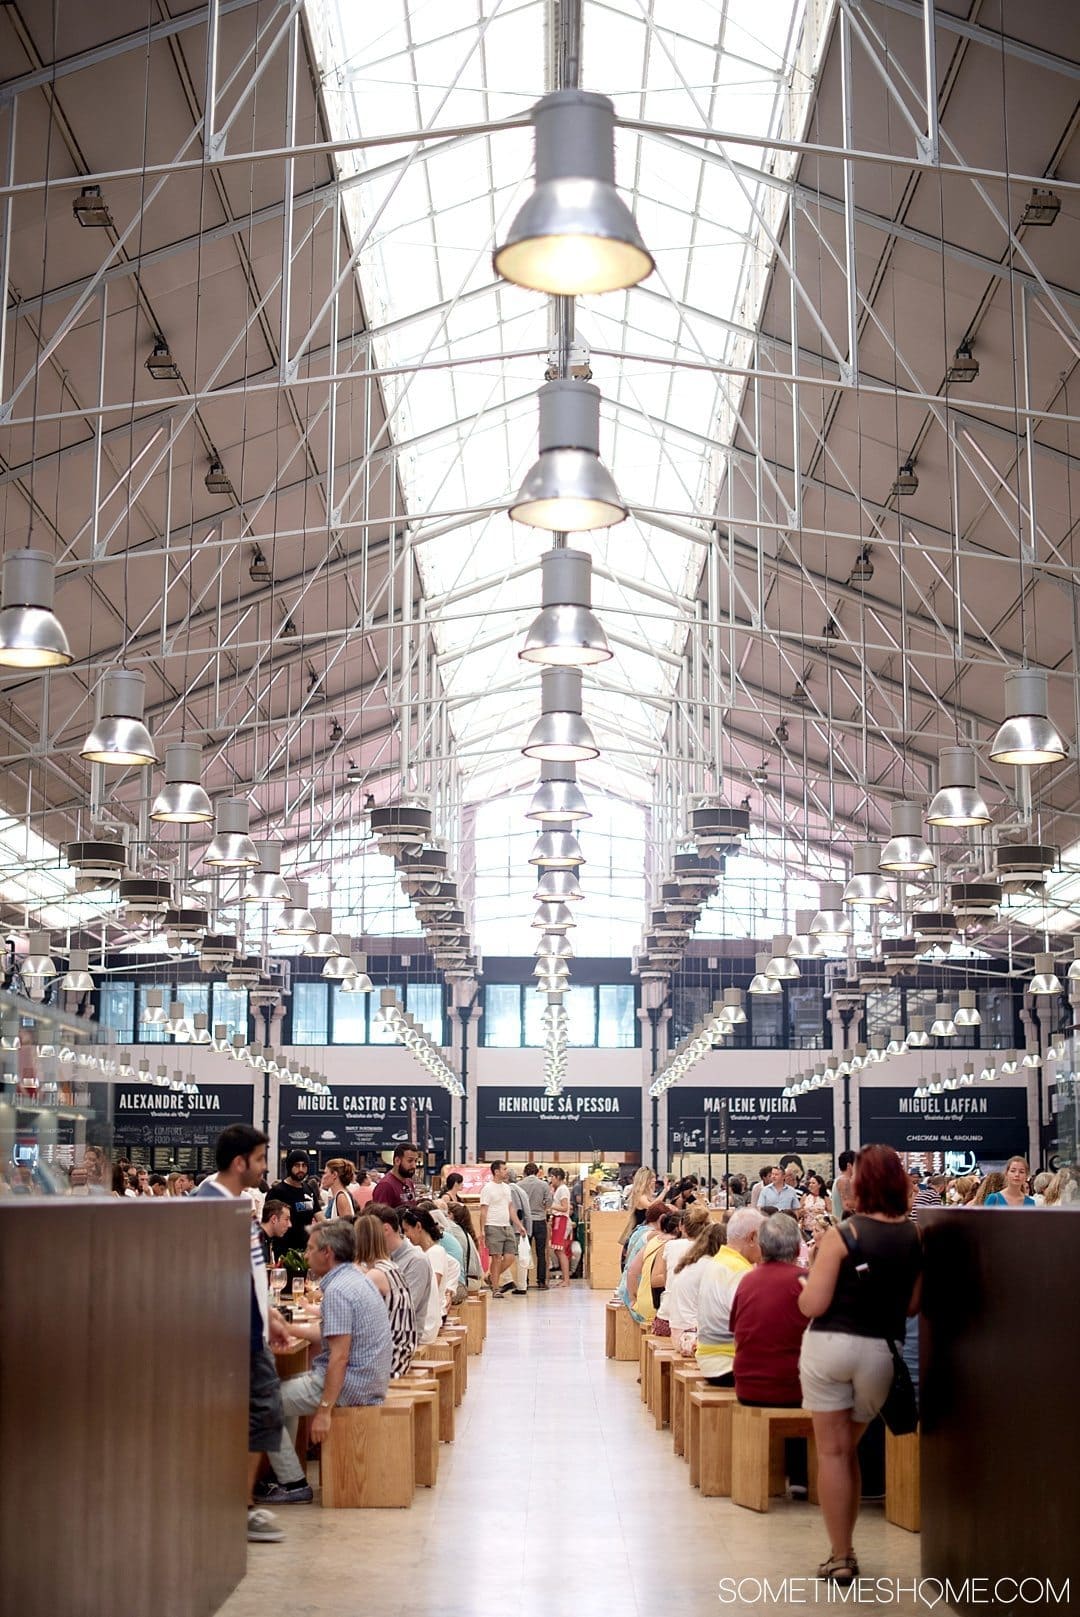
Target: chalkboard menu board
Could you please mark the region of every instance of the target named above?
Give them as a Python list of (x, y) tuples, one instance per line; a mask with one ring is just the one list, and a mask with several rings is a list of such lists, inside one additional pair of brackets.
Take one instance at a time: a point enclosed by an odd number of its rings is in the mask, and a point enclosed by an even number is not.
[(207, 1171), (215, 1168), (213, 1147), (220, 1132), (231, 1124), (253, 1122), (253, 1091), (249, 1085), (199, 1085), (198, 1094), (188, 1095), (146, 1085), (116, 1085), (114, 1093), (113, 1116), (113, 1140), (116, 1151), (129, 1157), (133, 1164), (159, 1170), (172, 1168)]
[(540, 1159), (554, 1152), (604, 1153), (621, 1156), (640, 1153), (642, 1142), (642, 1093), (638, 1087), (589, 1088), (570, 1085), (561, 1095), (549, 1096), (542, 1089), (480, 1087), (477, 1098), (477, 1144), (479, 1153), (533, 1153)]
[(797, 1097), (784, 1097), (778, 1088), (731, 1087), (714, 1090), (671, 1089), (668, 1095), (668, 1127), (672, 1155), (727, 1149), (731, 1153), (761, 1153), (762, 1161), (785, 1152), (831, 1154), (834, 1146), (834, 1095), (828, 1087)]
[(446, 1160), (450, 1142), (451, 1096), (440, 1086), (393, 1087), (376, 1084), (362, 1086), (334, 1085), (329, 1096), (311, 1095), (291, 1087), (281, 1089), (279, 1100), (278, 1143), (281, 1153), (294, 1148), (307, 1149), (321, 1162), (337, 1154), (362, 1163), (367, 1156), (389, 1150), (395, 1145), (411, 1140), (440, 1164)]

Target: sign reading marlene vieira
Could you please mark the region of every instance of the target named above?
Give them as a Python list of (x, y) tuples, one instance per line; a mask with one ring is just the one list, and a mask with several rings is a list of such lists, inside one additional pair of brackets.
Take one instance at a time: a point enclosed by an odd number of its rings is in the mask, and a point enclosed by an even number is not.
[(672, 1154), (723, 1149), (725, 1125), (727, 1130), (727, 1148), (731, 1153), (754, 1152), (832, 1152), (834, 1139), (832, 1090), (825, 1088), (797, 1097), (785, 1097), (778, 1088), (736, 1086), (714, 1090), (672, 1089), (668, 1096), (668, 1123)]
[(642, 1101), (640, 1089), (628, 1087), (595, 1088), (573, 1087), (558, 1095), (548, 1095), (541, 1089), (480, 1087), (477, 1099), (477, 1141), (480, 1152), (531, 1152), (540, 1157), (553, 1151), (605, 1152), (618, 1155), (641, 1152)]

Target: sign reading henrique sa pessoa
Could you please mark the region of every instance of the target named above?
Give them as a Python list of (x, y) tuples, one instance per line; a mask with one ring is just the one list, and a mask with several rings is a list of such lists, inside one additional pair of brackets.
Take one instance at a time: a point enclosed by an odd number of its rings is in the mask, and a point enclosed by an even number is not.
[(477, 1145), (480, 1153), (535, 1153), (539, 1159), (554, 1152), (606, 1153), (619, 1156), (640, 1153), (642, 1143), (642, 1096), (638, 1087), (572, 1087), (554, 1097), (540, 1089), (519, 1087), (507, 1089), (482, 1086), (477, 1096)]
[(309, 1094), (291, 1087), (282, 1087), (279, 1097), (278, 1141), (280, 1149), (304, 1148), (324, 1159), (337, 1153), (349, 1158), (391, 1149), (394, 1145), (412, 1141), (423, 1151), (433, 1153), (438, 1164), (446, 1161), (450, 1138), (450, 1096), (441, 1086), (401, 1088), (374, 1084), (363, 1087), (336, 1085), (327, 1096)]
[(798, 1097), (784, 1097), (778, 1087), (730, 1087), (718, 1090), (671, 1089), (668, 1096), (668, 1125), (672, 1155), (728, 1150), (731, 1154), (758, 1153), (777, 1156), (785, 1152), (832, 1154), (834, 1142), (834, 1096), (827, 1087)]

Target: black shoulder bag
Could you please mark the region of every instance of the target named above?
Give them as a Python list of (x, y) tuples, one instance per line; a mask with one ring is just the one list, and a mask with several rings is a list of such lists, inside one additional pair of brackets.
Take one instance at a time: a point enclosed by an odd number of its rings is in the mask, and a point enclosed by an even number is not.
[[(891, 1337), (886, 1334), (885, 1339), (888, 1345), (893, 1363), (893, 1378), (887, 1395), (880, 1412), (889, 1430), (896, 1436), (909, 1435), (917, 1430), (919, 1418), (916, 1394), (908, 1368)], [(872, 1269), (862, 1252), (857, 1231), (849, 1221), (838, 1226), (841, 1238), (856, 1263), (856, 1272), (866, 1279), (872, 1279)]]

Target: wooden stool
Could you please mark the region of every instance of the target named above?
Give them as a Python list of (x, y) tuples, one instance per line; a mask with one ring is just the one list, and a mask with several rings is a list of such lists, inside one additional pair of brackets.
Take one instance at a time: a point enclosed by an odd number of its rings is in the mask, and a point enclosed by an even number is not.
[(768, 1511), (770, 1495), (782, 1494), (784, 1490), (784, 1465), (783, 1440), (794, 1437), (808, 1439), (808, 1481), (810, 1502), (817, 1502), (816, 1455), (811, 1414), (805, 1410), (788, 1408), (767, 1408), (737, 1405), (733, 1414), (731, 1444), (731, 1496), (733, 1503), (761, 1512)]
[(411, 1378), (422, 1379), (432, 1379), (436, 1382), (438, 1394), (438, 1434), (440, 1442), (453, 1442), (455, 1435), (454, 1395), (455, 1389), (454, 1363), (448, 1359), (433, 1359), (425, 1362), (415, 1362), (408, 1373)]
[(455, 1407), (461, 1402), (460, 1383), (453, 1344), (438, 1338), (435, 1342), (418, 1348), (414, 1354), (413, 1363), (427, 1365), (440, 1362), (449, 1364), (452, 1374), (451, 1384), (453, 1400)]
[(731, 1428), (735, 1396), (734, 1389), (729, 1390), (704, 1386), (691, 1386), (687, 1395), (687, 1424), (686, 1443), (690, 1469), (690, 1486), (699, 1487), (704, 1497), (725, 1497), (731, 1493), (732, 1455)]
[(614, 1357), (617, 1362), (633, 1362), (639, 1358), (640, 1347), (641, 1327), (624, 1306), (616, 1303), (615, 1342), (615, 1350)]
[(614, 1300), (609, 1300), (605, 1307), (605, 1357), (612, 1359), (616, 1358), (617, 1317), (622, 1305)]
[(488, 1329), (488, 1323), (490, 1291), (486, 1289), (482, 1289), (475, 1295), (480, 1303), (482, 1326), (482, 1340), (486, 1340)]
[(680, 1362), (673, 1363), (670, 1375), (671, 1384), (670, 1388), (671, 1408), (670, 1417), (674, 1451), (676, 1455), (686, 1458), (686, 1419), (687, 1395), (689, 1388), (704, 1380), (704, 1376), (693, 1358), (684, 1359), (680, 1357)]
[(415, 1482), (414, 1463), (413, 1408), (410, 1400), (397, 1398), (381, 1405), (336, 1407), (331, 1412), (331, 1428), (321, 1447), (322, 1505), (327, 1508), (404, 1508), (412, 1505)]
[(444, 1327), (437, 1340), (444, 1342), (452, 1348), (456, 1380), (455, 1398), (457, 1403), (461, 1402), (467, 1390), (467, 1329)]
[(650, 1403), (654, 1418), (655, 1428), (659, 1431), (671, 1423), (671, 1375), (674, 1365), (681, 1362), (681, 1356), (675, 1348), (668, 1347), (657, 1351), (653, 1354), (650, 1367), (651, 1374)]
[(462, 1306), (462, 1318), (467, 1330), (467, 1354), (472, 1357), (482, 1353), (484, 1337), (483, 1306), (478, 1297), (470, 1295)]
[(884, 1513), (886, 1520), (911, 1532), (919, 1532), (921, 1528), (920, 1481), (920, 1441), (918, 1432), (896, 1437), (886, 1428), (885, 1451), (886, 1490)]
[(664, 1339), (653, 1337), (647, 1328), (643, 1327), (639, 1347), (639, 1369), (640, 1383), (639, 1390), (641, 1402), (651, 1409), (651, 1365), (653, 1357), (658, 1348), (666, 1345)]
[(409, 1400), (413, 1406), (414, 1473), (416, 1486), (433, 1487), (437, 1480), (438, 1469), (439, 1421), (438, 1410), (439, 1400), (437, 1382), (408, 1377), (390, 1381), (387, 1398)]

